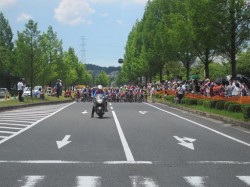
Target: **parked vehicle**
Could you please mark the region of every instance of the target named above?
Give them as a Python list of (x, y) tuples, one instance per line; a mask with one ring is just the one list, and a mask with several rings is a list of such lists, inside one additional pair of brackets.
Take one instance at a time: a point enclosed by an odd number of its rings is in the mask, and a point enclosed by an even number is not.
[(23, 95), (26, 96), (31, 96), (31, 87), (25, 87), (24, 90)]
[(8, 99), (10, 95), (8, 89), (6, 88), (0, 88), (0, 98), (5, 98), (5, 95)]

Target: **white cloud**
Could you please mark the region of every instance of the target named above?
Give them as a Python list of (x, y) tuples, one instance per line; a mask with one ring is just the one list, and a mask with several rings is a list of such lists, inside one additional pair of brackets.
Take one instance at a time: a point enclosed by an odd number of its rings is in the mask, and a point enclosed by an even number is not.
[(95, 13), (95, 10), (92, 9), (89, 4), (86, 0), (61, 0), (61, 1), (58, 7), (54, 10), (55, 12), (55, 17), (57, 21), (63, 23), (71, 25), (77, 25), (82, 23), (91, 24), (91, 21), (86, 19), (89, 14), (91, 14)]
[(14, 5), (16, 2), (16, 0), (0, 0), (0, 7), (5, 7)]
[(28, 20), (32, 19), (32, 16), (28, 14), (24, 13), (23, 13), (17, 18), (17, 22), (27, 21)]
[(108, 17), (109, 15), (109, 13), (105, 12), (99, 15), (103, 16), (101, 17)]

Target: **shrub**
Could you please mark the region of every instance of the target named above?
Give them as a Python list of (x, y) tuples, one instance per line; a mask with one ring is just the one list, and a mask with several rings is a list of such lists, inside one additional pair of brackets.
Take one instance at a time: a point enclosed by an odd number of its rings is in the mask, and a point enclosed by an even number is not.
[(215, 108), (219, 110), (223, 110), (224, 109), (225, 101), (219, 101), (215, 104)]
[(164, 99), (168, 101), (174, 102), (174, 97), (176, 96), (172, 95), (166, 95), (168, 96), (164, 96)]
[(162, 98), (162, 95), (160, 94), (155, 94), (155, 97), (158, 98)]
[(204, 100), (203, 102), (203, 106), (206, 108), (215, 108), (215, 104), (219, 101), (213, 100)]
[(228, 108), (230, 104), (235, 104), (232, 102), (225, 102), (224, 106), (224, 110), (228, 110)]
[(241, 112), (241, 105), (237, 103), (231, 103), (230, 105), (229, 103), (228, 111), (233, 112)]
[(197, 105), (197, 99), (186, 99), (186, 104), (191, 105)]
[(243, 115), (245, 119), (250, 119), (250, 105), (242, 105), (242, 109)]
[(197, 105), (203, 105), (204, 100), (202, 99), (198, 99), (197, 101)]
[(189, 99), (186, 98), (182, 98), (181, 103), (182, 104), (187, 104), (187, 100)]

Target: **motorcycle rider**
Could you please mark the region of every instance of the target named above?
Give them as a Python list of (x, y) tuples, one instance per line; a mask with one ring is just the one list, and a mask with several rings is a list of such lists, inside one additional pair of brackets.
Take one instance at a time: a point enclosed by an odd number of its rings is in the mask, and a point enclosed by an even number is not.
[[(105, 102), (104, 107), (106, 112), (108, 112), (107, 106), (107, 102), (105, 96), (106, 98), (106, 93), (103, 89), (102, 85), (98, 85), (97, 90), (94, 92), (93, 97), (95, 98), (97, 94), (102, 94), (103, 95), (105, 99), (104, 104)], [(94, 107), (93, 105), (92, 112), (92, 118), (94, 115), (94, 111), (95, 113), (94, 108)]]

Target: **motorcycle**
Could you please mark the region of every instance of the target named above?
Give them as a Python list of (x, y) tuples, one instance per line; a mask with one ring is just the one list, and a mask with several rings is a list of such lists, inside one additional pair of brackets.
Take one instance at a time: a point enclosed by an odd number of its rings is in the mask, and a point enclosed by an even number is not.
[(98, 118), (102, 118), (105, 112), (105, 108), (108, 106), (104, 106), (107, 104), (104, 96), (102, 95), (104, 94), (97, 94), (96, 97), (95, 97), (93, 102), (94, 102), (92, 110), (92, 116), (91, 114), (92, 119), (94, 117), (94, 113), (95, 113), (100, 117)]

